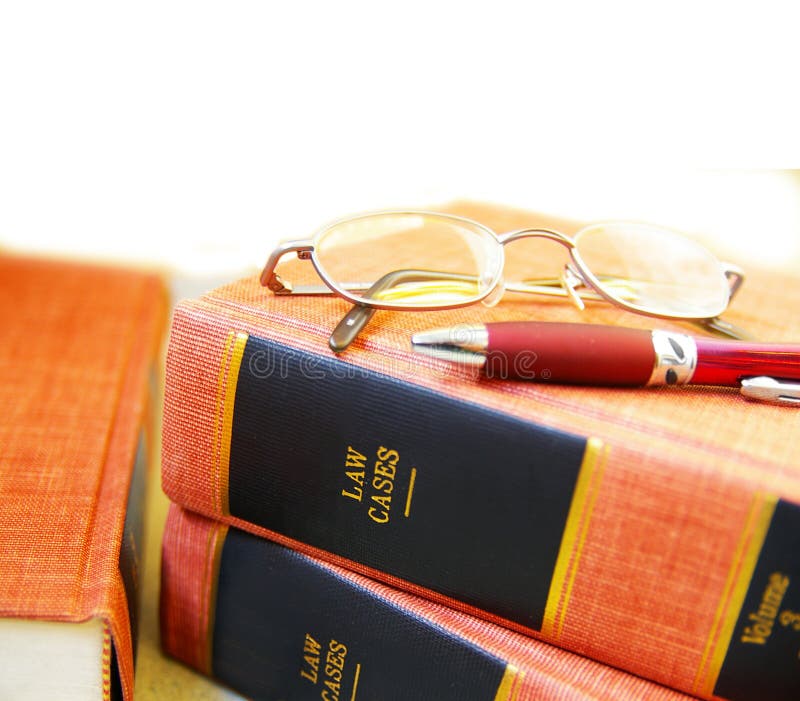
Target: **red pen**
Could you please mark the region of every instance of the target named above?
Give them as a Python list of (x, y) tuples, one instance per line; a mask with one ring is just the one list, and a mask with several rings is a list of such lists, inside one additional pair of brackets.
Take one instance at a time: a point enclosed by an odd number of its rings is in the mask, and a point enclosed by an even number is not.
[(741, 387), (741, 393), (749, 398), (800, 406), (800, 345), (757, 343), (700, 337), (664, 330), (647, 330), (601, 325), (548, 322), (502, 322), (483, 325), (466, 325), (420, 332), (412, 336), (412, 346), (415, 351), (450, 361), (480, 368), (487, 377), (528, 380), (554, 383), (638, 387), (693, 384)]

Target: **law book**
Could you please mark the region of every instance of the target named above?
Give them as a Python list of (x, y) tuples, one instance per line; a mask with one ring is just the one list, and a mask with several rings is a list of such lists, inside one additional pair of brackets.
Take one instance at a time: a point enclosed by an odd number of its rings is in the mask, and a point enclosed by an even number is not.
[[(327, 350), (328, 335), (350, 305), (338, 298), (273, 296), (254, 275), (176, 307), (167, 358), (162, 460), (163, 487), (172, 500), (193, 511), (387, 583), (690, 694), (739, 700), (797, 698), (800, 677), (798, 613), (800, 609), (800, 468), (796, 458), (800, 425), (793, 410), (745, 400), (732, 390), (703, 387), (640, 389), (582, 387), (486, 379), (472, 370), (413, 354), (410, 334), (430, 328), (509, 320), (575, 321), (701, 332), (683, 325), (643, 318), (597, 302), (580, 313), (564, 301), (508, 295), (494, 308), (480, 306), (434, 312), (378, 312), (360, 338), (340, 357)], [(790, 276), (748, 269), (748, 280), (725, 316), (763, 341), (790, 342), (800, 336), (800, 285)], [(571, 224), (520, 211), (463, 203), (451, 209), (502, 231), (529, 226), (555, 227), (570, 234)], [(290, 279), (314, 278), (309, 261), (291, 260)]]
[(455, 701), (512, 701), (558, 699), (562, 701), (611, 698), (669, 700), (689, 699), (686, 695), (408, 593), (403, 592), (254, 535), (170, 505), (162, 542), (161, 637), (166, 653), (252, 699), (316, 699), (356, 701), (360, 699)]
[(0, 699), (108, 700), (133, 698), (134, 653), (137, 633), (137, 575), (142, 536), (144, 488), (154, 412), (150, 404), (160, 374), (156, 365), (167, 324), (166, 295), (160, 280), (152, 274), (99, 265), (2, 255), (0, 259), (0, 543)]

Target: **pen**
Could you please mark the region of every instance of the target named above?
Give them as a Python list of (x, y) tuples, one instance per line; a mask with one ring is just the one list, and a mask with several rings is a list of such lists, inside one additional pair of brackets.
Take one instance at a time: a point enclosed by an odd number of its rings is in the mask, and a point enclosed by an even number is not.
[(744, 342), (692, 336), (666, 330), (648, 330), (588, 324), (548, 322), (501, 322), (482, 325), (465, 325), (419, 332), (411, 337), (414, 351), (453, 362), (481, 368), (485, 376), (556, 383), (636, 387), (695, 384), (700, 385), (738, 386), (747, 398), (800, 406), (800, 345)]

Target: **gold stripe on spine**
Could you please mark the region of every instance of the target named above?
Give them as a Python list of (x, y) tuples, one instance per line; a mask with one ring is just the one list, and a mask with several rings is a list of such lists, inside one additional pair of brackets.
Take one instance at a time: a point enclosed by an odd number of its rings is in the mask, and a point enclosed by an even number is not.
[(693, 692), (710, 696), (713, 692), (732, 638), (736, 623), (740, 615), (777, 503), (777, 497), (759, 492), (755, 494), (741, 535), (732, 562), (709, 635), (702, 655), (693, 687)]
[(360, 675), (361, 668), (361, 664), (356, 664), (352, 692), (350, 701), (356, 701), (357, 692)]
[(511, 664), (507, 664), (502, 679), (493, 701), (514, 701), (518, 695), (517, 679), (521, 677), (518, 668)]
[(224, 393), (226, 375), (231, 351), (235, 337), (235, 331), (230, 331), (226, 337), (221, 356), (217, 379), (215, 402), (214, 422), (212, 438), (212, 476), (213, 506), (215, 513), (221, 514), (222, 510), (220, 502), (220, 471), (221, 433), (223, 424)]
[(417, 472), (417, 468), (412, 468), (411, 472), (409, 485), (405, 508), (404, 511), (404, 516), (409, 517), (410, 513), (410, 509), (416, 477)]
[(555, 642), (559, 639), (577, 571), (582, 549), (586, 538), (602, 475), (608, 457), (609, 449), (603, 442), (595, 438), (588, 438), (564, 530), (546, 604), (541, 633)]
[(233, 343), (224, 390), (224, 399), (222, 410), (220, 436), (219, 465), (218, 463), (220, 510), (223, 515), (230, 515), (229, 506), (229, 486), (230, 448), (234, 410), (239, 373), (243, 355), (248, 338), (248, 333), (237, 333)]
[(228, 532), (228, 525), (215, 523), (209, 534), (209, 538), (206, 563), (208, 568), (207, 575), (208, 586), (203, 590), (208, 596), (203, 609), (206, 613), (207, 623), (204, 639), (204, 672), (209, 676), (213, 676), (213, 644), (220, 566), (223, 546)]

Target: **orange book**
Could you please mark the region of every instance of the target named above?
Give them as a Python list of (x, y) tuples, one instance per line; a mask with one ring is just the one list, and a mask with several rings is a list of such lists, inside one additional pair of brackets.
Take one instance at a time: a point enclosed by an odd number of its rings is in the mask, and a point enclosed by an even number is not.
[(136, 626), (136, 575), (140, 549), (148, 419), (154, 417), (148, 403), (166, 319), (166, 294), (158, 277), (144, 273), (94, 265), (5, 256), (0, 258), (0, 491), (0, 698), (132, 699)]
[[(339, 357), (328, 349), (328, 336), (351, 304), (335, 297), (275, 296), (254, 275), (177, 306), (167, 359), (162, 464), (164, 489), (172, 500), (190, 510), (671, 687), (706, 698), (795, 699), (800, 691), (798, 612), (800, 608), (800, 472), (796, 455), (800, 432), (797, 414), (790, 408), (748, 401), (733, 390), (698, 386), (643, 389), (586, 387), (486, 379), (473, 371), (412, 353), (410, 334), (431, 328), (511, 320), (590, 322), (645, 328), (663, 327), (703, 335), (691, 326), (634, 315), (607, 304), (591, 303), (582, 314), (565, 301), (510, 293), (492, 309), (479, 305), (438, 312), (378, 311), (364, 333)], [(724, 316), (764, 341), (791, 342), (800, 338), (800, 286), (794, 277), (747, 269), (748, 280)], [(465, 203), (452, 208), (501, 232), (531, 226), (554, 227), (571, 234), (576, 226), (520, 211)], [(293, 283), (316, 281), (311, 262), (288, 255), (281, 268)], [(524, 258), (547, 276), (548, 251)]]
[(496, 701), (616, 699), (689, 700), (685, 695), (482, 620), (401, 591), (174, 506), (170, 507), (163, 538), (161, 620), (162, 642), (167, 653), (252, 699), (429, 699), (437, 701)]

